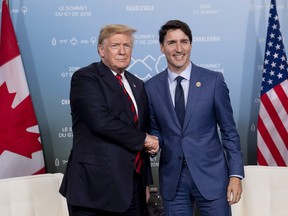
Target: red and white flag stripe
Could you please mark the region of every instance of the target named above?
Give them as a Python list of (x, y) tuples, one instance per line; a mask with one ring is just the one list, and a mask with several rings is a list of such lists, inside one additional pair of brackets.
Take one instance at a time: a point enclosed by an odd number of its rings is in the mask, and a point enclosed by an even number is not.
[(288, 126), (288, 85), (288, 80), (286, 80), (277, 86), (271, 89), (265, 94), (262, 95), (260, 99), (261, 99), (258, 122), (258, 163), (262, 165), (277, 166), (288, 166), (288, 134), (287, 130)]

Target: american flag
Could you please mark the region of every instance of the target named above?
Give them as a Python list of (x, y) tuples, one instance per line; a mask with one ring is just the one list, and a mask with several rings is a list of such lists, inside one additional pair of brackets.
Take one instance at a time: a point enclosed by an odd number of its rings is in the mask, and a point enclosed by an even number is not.
[(264, 66), (260, 99), (260, 107), (258, 119), (257, 134), (257, 161), (258, 165), (271, 166), (288, 166), (288, 67), (283, 40), (280, 30), (279, 18), (277, 13), (276, 2), (275, 0), (271, 0), (266, 41), (264, 61)]

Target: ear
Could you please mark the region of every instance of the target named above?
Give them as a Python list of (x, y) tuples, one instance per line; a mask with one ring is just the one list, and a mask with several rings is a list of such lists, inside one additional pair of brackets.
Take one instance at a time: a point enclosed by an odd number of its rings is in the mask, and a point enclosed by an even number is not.
[(160, 45), (160, 50), (163, 54), (164, 52), (164, 47), (161, 43)]
[(104, 50), (104, 46), (102, 44), (98, 44), (98, 52), (101, 58), (105, 57), (104, 56), (104, 52), (105, 54)]

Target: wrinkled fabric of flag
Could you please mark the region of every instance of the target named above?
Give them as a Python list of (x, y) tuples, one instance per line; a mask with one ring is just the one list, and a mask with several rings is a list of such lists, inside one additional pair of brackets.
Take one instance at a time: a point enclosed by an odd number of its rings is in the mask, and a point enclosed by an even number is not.
[(42, 146), (40, 136), (39, 128), (33, 106), (28, 87), (20, 53), (17, 41), (8, 7), (5, 1), (2, 1), (1, 35), (0, 42), (0, 178), (6, 178), (23, 176), (37, 174), (41, 174), (45, 173), (45, 167)]
[(279, 17), (277, 13), (276, 2), (275, 0), (271, 0), (269, 12), (268, 26), (264, 59), (264, 68), (261, 88), (260, 103), (257, 131), (257, 161), (258, 165), (271, 166), (288, 166), (288, 71), (287, 56), (285, 52), (282, 35), (280, 29)]

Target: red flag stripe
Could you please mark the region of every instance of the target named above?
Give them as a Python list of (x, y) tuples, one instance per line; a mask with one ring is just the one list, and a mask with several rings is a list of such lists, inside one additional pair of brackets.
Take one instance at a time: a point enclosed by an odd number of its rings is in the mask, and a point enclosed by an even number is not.
[[(283, 108), (282, 104), (279, 101), (279, 99), (275, 93), (276, 91), (276, 89), (271, 89), (268, 93), (268, 94), (263, 94), (261, 97), (261, 101), (267, 112), (268, 112), (269, 118), (273, 123), (273, 125), (270, 125), (272, 126), (268, 128), (270, 133), (276, 134), (276, 133), (280, 135), (280, 136), (283, 141), (282, 141), (286, 146), (287, 150), (288, 149), (288, 145), (287, 141), (285, 144), (285, 140), (287, 140), (288, 136), (287, 131), (284, 126), (283, 121), (283, 119), (280, 119), (279, 114), (280, 113), (275, 110), (280, 109), (277, 107)], [(270, 99), (271, 97), (273, 101), (273, 105)], [(282, 88), (277, 88), (277, 90), (278, 90)], [(277, 132), (273, 130), (275, 130), (276, 128)], [(269, 98), (268, 95), (269, 94)], [(275, 107), (276, 105), (276, 109)]]
[[(264, 141), (265, 139), (265, 144), (269, 150), (271, 154), (268, 154), (272, 156), (276, 162), (278, 166), (286, 166), (286, 164), (282, 156), (279, 151), (279, 150), (271, 137), (271, 136), (266, 127), (263, 123), (263, 122), (260, 116), (258, 120), (258, 130), (260, 134), (263, 139)], [(264, 156), (265, 158), (265, 155)]]
[[(275, 126), (272, 121), (268, 113), (266, 108), (263, 103), (260, 106), (259, 117), (263, 123), (264, 127), (265, 125), (265, 129), (264, 133), (269, 133), (272, 140), (275, 145), (279, 150), (279, 151), (282, 156), (282, 158), (284, 158), (288, 161), (287, 149), (285, 145), (285, 141), (281, 138), (277, 131)], [(258, 144), (265, 145), (267, 145), (264, 143), (268, 142), (269, 144), (268, 140), (267, 142), (263, 136), (264, 141)], [(259, 126), (258, 130), (261, 130), (262, 128), (260, 125)], [(266, 153), (269, 154), (269, 153), (270, 152)], [(259, 122), (260, 124), (260, 121)]]
[(282, 121), (287, 123), (286, 128), (288, 128), (288, 96), (288, 80), (285, 81), (279, 85), (275, 87), (275, 91), (278, 97), (282, 104), (280, 104), (282, 105), (277, 107), (281, 109), (276, 111), (281, 112), (283, 108), (283, 117), (286, 117), (287, 119), (286, 119), (287, 121)]
[(259, 148), (257, 148), (257, 153), (258, 161), (258, 165), (260, 165), (260, 164), (264, 166), (268, 166), (268, 164), (262, 154)]
[(262, 154), (257, 156), (264, 159), (258, 159), (258, 164), (261, 165), (266, 165), (277, 166), (277, 164), (272, 155), (261, 135), (258, 130), (257, 143), (258, 141), (258, 151)]
[(258, 159), (258, 165), (278, 166), (288, 166), (288, 134), (287, 130), (288, 126), (288, 117), (287, 113), (288, 107), (288, 101), (287, 97), (288, 93), (288, 64), (282, 37), (278, 13), (277, 12), (276, 0), (271, 0), (269, 10), (268, 22), (264, 58), (260, 102), (260, 106), (258, 119), (257, 144), (259, 150)]

